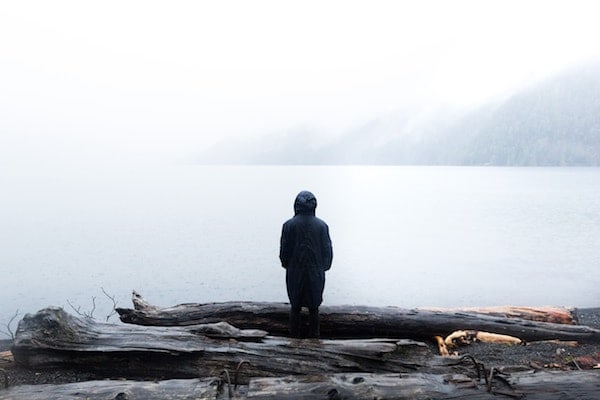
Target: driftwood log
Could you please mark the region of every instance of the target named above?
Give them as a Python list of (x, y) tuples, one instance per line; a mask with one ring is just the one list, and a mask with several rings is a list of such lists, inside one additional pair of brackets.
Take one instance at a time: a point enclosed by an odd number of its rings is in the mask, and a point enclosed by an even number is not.
[(600, 390), (600, 373), (578, 371), (566, 373), (516, 373), (509, 376), (492, 376), (486, 380), (462, 374), (424, 374), (420, 373), (402, 374), (340, 374), (322, 377), (298, 377), (254, 379), (249, 383), (248, 398), (264, 400), (289, 399), (299, 400), (322, 399), (404, 399), (408, 400), (435, 399), (455, 399), (460, 398), (477, 400), (507, 398), (525, 398), (529, 400), (576, 399), (595, 399)]
[(247, 386), (240, 387), (228, 384), (223, 378), (212, 378), (162, 381), (158, 382), (114, 381), (96, 381), (58, 385), (41, 385), (23, 386), (0, 390), (0, 400), (17, 399), (40, 400), (51, 399), (72, 400), (78, 399), (97, 400), (132, 400), (136, 399), (211, 400), (227, 399), (282, 400), (380, 399), (409, 400), (463, 398), (476, 400), (510, 398), (525, 398), (529, 400), (578, 399), (594, 399), (600, 392), (600, 373), (584, 371), (565, 372), (522, 372), (486, 380), (463, 374), (366, 374), (354, 373), (319, 376), (290, 376), (278, 378), (253, 378)]
[(574, 314), (575, 309), (566, 307), (558, 307), (544, 306), (536, 307), (514, 306), (490, 306), (488, 307), (474, 307), (452, 308), (422, 308), (422, 310), (444, 312), (454, 312), (476, 314), (481, 314), (499, 317), (516, 318), (540, 322), (546, 322), (562, 324), (576, 325), (578, 322)]
[[(440, 310), (411, 310), (393, 307), (337, 306), (322, 306), (321, 311), (321, 333), (323, 337), (335, 338), (402, 337), (420, 340), (440, 336), (444, 337), (457, 330), (474, 330), (514, 336), (524, 341), (562, 340), (595, 343), (600, 342), (600, 330), (585, 326), (542, 322), (504, 316), (497, 313), (493, 315), (471, 312)], [(233, 302), (198, 304), (191, 303), (162, 308), (151, 305), (138, 294), (134, 292), (133, 297), (134, 309), (117, 308), (121, 321), (126, 323), (153, 326), (181, 326), (225, 321), (240, 328), (255, 328), (267, 330), (272, 334), (284, 336), (288, 333), (289, 305), (284, 303), (258, 302)], [(540, 312), (536, 312), (536, 318), (539, 319)]]
[(415, 365), (432, 356), (426, 344), (410, 340), (383, 339), (343, 340), (309, 340), (291, 339), (269, 336), (262, 338), (266, 333), (254, 330), (241, 330), (222, 324), (181, 327), (146, 327), (134, 325), (99, 323), (92, 320), (74, 317), (60, 308), (47, 308), (35, 314), (28, 314), (20, 321), (12, 350), (16, 363), (33, 369), (52, 368), (68, 368), (93, 371), (109, 377), (188, 378), (202, 376), (217, 376), (224, 370), (239, 372), (241, 382), (247, 381), (249, 377), (262, 377), (283, 376), (291, 374), (327, 374), (351, 371), (368, 372), (394, 372), (415, 369)]
[(102, 323), (75, 317), (58, 308), (47, 308), (35, 314), (27, 314), (19, 324), (12, 350), (16, 363), (36, 369), (57, 367), (94, 371), (107, 377), (156, 379), (193, 378), (147, 382), (106, 380), (62, 385), (38, 385), (0, 389), (0, 399), (110, 399), (121, 400), (146, 399), (224, 399), (232, 398), (262, 400), (273, 399), (445, 399), (450, 398), (495, 399), (504, 394), (507, 398), (548, 399), (573, 399), (594, 398), (600, 391), (600, 371), (520, 372), (504, 375), (493, 369), (489, 370), (469, 357), (434, 357), (424, 344), (410, 340), (386, 339), (322, 340), (302, 340), (268, 336), (265, 331), (238, 329), (225, 323), (179, 327), (155, 327)]
[(0, 400), (46, 400), (50, 399), (71, 400), (130, 400), (139, 399), (156, 400), (160, 399), (183, 400), (213, 400), (226, 397), (219, 397), (219, 378), (203, 378), (199, 379), (152, 381), (137, 381), (113, 380), (91, 381), (67, 384), (58, 384), (26, 385), (13, 387), (0, 391)]

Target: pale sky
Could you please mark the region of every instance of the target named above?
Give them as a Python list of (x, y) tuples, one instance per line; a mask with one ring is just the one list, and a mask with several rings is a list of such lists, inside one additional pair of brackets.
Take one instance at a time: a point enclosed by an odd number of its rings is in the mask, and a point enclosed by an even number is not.
[(353, 126), (399, 110), (416, 110), (432, 106), (469, 107), (570, 66), (600, 56), (599, 1), (562, 1), (281, 1), (7, 1), (0, 3), (0, 165), (25, 164), (79, 164), (117, 162), (177, 161), (200, 151), (224, 138), (246, 138), (306, 127), (324, 135), (338, 135)]

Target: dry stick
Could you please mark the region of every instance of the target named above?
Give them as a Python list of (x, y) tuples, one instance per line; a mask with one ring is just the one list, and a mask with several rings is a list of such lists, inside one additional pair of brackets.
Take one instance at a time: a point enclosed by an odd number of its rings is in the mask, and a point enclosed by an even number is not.
[(19, 310), (17, 309), (14, 315), (10, 318), (9, 322), (5, 325), (6, 329), (6, 331), (0, 331), (1, 332), (9, 336), (10, 336), (11, 340), (14, 340), (15, 336), (14, 332), (12, 331), (11, 326), (16, 317), (19, 315)]
[[(67, 302), (69, 305), (77, 315), (87, 318), (94, 319), (94, 314), (96, 307), (96, 299), (93, 295), (92, 300), (92, 307), (91, 311), (87, 312), (85, 311), (81, 312), (81, 307), (75, 307), (68, 299)], [(110, 295), (102, 286), (101, 288), (103, 294), (112, 302), (113, 306), (111, 311), (106, 317), (106, 321), (107, 323), (110, 317), (116, 314), (117, 302), (114, 295)]]
[(232, 391), (231, 385), (231, 381), (229, 371), (225, 368), (221, 373), (221, 375), (225, 374), (227, 378), (228, 390), (228, 395), (230, 399), (233, 397), (233, 394), (236, 389), (237, 391), (238, 383), (239, 373), (242, 366), (246, 364), (248, 365), (252, 365), (249, 361), (245, 360), (241, 360), (238, 364), (235, 371), (234, 380), (234, 386)]
[(113, 294), (112, 296), (107, 293), (103, 287), (101, 287), (101, 289), (105, 296), (111, 300), (113, 304), (113, 306), (112, 311), (106, 316), (106, 320), (108, 323), (109, 318), (114, 315), (116, 314), (117, 303), (115, 299), (115, 297)]
[(487, 386), (487, 391), (488, 393), (491, 392), (493, 378), (494, 378), (495, 367), (491, 367), (489, 377), (490, 378), (486, 380)]
[(233, 392), (231, 386), (231, 381), (229, 373), (227, 369), (224, 369), (221, 373), (221, 375), (225, 374), (227, 379), (228, 389), (228, 396), (230, 400), (233, 396)]
[(94, 319), (93, 315), (96, 309), (95, 296), (92, 296), (92, 307), (91, 311), (87, 312), (80, 312), (81, 308), (80, 306), (76, 308), (68, 299), (67, 302), (76, 314), (85, 318)]
[[(489, 374), (489, 380), (486, 378), (487, 393), (499, 394), (515, 398), (522, 398), (523, 396), (522, 394), (514, 392), (514, 389), (508, 380), (501, 376), (499, 376), (503, 374), (498, 368), (492, 367)], [(494, 379), (498, 380), (508, 387), (513, 392), (508, 392), (501, 390), (492, 390), (492, 385)]]
[(239, 372), (242, 366), (246, 364), (248, 365), (252, 365), (251, 364), (250, 362), (246, 360), (243, 360), (239, 362), (236, 369), (234, 379), (234, 390), (236, 390), (237, 389), (238, 383)]
[[(447, 364), (450, 366), (458, 365), (462, 363), (463, 361), (467, 360), (471, 361), (477, 374), (477, 380), (480, 381), (482, 372), (485, 378), (485, 368), (483, 364), (475, 359), (472, 355), (468, 354), (464, 354), (456, 363)], [(487, 376), (486, 378), (486, 384), (487, 382)]]
[(477, 380), (480, 381), (482, 374), (485, 380), (486, 389), (488, 393), (499, 394), (517, 398), (521, 398), (523, 395), (516, 393), (511, 393), (503, 391), (496, 390), (492, 392), (492, 385), (494, 378), (500, 381), (514, 391), (514, 390), (510, 383), (503, 377), (499, 376), (502, 372), (495, 367), (491, 367), (488, 377), (484, 364), (476, 360), (473, 356), (469, 354), (465, 354), (455, 363), (447, 365), (457, 365), (465, 361), (470, 361), (473, 365), (477, 373)]

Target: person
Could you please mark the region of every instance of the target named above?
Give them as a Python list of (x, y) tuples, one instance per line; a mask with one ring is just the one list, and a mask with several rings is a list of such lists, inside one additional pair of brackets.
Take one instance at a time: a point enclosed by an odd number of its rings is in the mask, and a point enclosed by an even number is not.
[(308, 191), (301, 191), (297, 196), (294, 203), (295, 216), (284, 223), (282, 229), (280, 248), (280, 258), (282, 267), (286, 269), (286, 284), (289, 301), (291, 306), (289, 323), (291, 337), (300, 337), (301, 313), (302, 306), (309, 309), (309, 337), (316, 338), (320, 337), (319, 306), (321, 305), (325, 282), (325, 272), (331, 268), (333, 254), (328, 225), (322, 220), (315, 216), (317, 201), (314, 195)]

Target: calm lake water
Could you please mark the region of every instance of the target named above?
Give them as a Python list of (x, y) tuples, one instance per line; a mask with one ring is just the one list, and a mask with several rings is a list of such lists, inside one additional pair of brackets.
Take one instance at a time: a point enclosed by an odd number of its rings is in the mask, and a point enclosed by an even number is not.
[(282, 223), (291, 216), (294, 196), (303, 188), (314, 192), (318, 200), (317, 215), (328, 222), (334, 246), (334, 263), (327, 277), (324, 304), (394, 305), (404, 307), (437, 306), (534, 305), (600, 306), (600, 168), (392, 167), (283, 167), (234, 167), (180, 166), (129, 170), (91, 171), (1, 171), (0, 222), (0, 269), (2, 280), (0, 296), (0, 330), (18, 308), (21, 314), (55, 304), (72, 311), (69, 302), (82, 311), (90, 311), (95, 296), (97, 319), (104, 319), (113, 304), (101, 291), (114, 295), (119, 305), (129, 307), (131, 289), (137, 290), (154, 304), (168, 306), (176, 303), (239, 300), (287, 301), (283, 271), (278, 260), (279, 236)]

